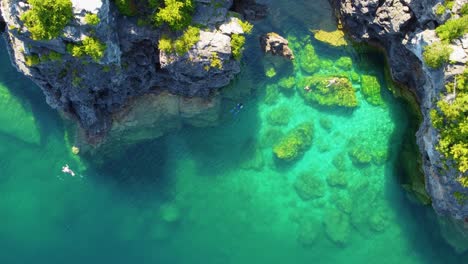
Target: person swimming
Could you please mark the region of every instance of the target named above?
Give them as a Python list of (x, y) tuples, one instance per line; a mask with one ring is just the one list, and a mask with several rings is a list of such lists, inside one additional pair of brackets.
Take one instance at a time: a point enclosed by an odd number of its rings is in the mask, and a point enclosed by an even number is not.
[(243, 109), (244, 105), (242, 103), (238, 103), (235, 107), (230, 110), (230, 112), (234, 115), (236, 115)]
[(70, 176), (75, 176), (75, 175), (74, 171), (70, 169), (68, 164), (66, 164), (66, 165), (62, 167), (62, 172), (68, 174), (72, 175)]

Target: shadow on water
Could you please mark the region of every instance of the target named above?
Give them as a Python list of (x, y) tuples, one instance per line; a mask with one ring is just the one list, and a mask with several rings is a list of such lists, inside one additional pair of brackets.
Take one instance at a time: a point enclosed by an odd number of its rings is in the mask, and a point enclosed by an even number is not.
[(149, 201), (157, 195), (159, 197), (164, 194), (168, 180), (171, 176), (167, 165), (167, 155), (168, 147), (167, 137), (163, 137), (157, 139), (136, 144), (123, 151), (121, 155), (106, 159), (103, 163), (98, 165), (91, 162), (90, 170), (94, 171), (97, 176), (94, 180), (105, 185), (115, 186), (120, 193), (130, 199), (137, 203), (145, 201)]

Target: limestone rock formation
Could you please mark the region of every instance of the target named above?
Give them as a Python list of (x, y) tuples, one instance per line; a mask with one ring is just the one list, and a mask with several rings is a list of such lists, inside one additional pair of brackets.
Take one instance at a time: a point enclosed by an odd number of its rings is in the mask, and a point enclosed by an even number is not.
[[(459, 39), (452, 42), (453, 51), (450, 57), (451, 63), (444, 68), (436, 69), (430, 68), (424, 63), (422, 53), (424, 47), (438, 40), (433, 28), (445, 21), (449, 16), (435, 16), (437, 0), (386, 0), (382, 1), (376, 0), (359, 1), (345, 0), (329, 0), (344, 28), (354, 40), (379, 46), (385, 50), (390, 66), (393, 79), (397, 82), (410, 89), (415, 95), (420, 105), (423, 121), (416, 136), (422, 157), (426, 188), (432, 199), (432, 205), (437, 213), (450, 217), (458, 226), (463, 226), (463, 220), (468, 218), (468, 203), (460, 204), (454, 197), (454, 193), (458, 192), (467, 195), (468, 189), (461, 186), (456, 180), (459, 173), (450, 163), (446, 168), (441, 155), (436, 149), (439, 137), (430, 120), (430, 110), (435, 108), (439, 96), (444, 90), (444, 84), (453, 81), (454, 76), (463, 72), (467, 58), (468, 51), (467, 46), (462, 43), (468, 43), (468, 38), (466, 34)], [(467, 0), (457, 0), (454, 5), (454, 9), (466, 4)], [(458, 232), (468, 233), (468, 228), (458, 228)]]
[[(192, 18), (192, 24), (202, 25), (199, 41), (184, 54), (168, 53), (158, 49), (158, 42), (163, 34), (176, 38), (180, 33), (174, 32), (163, 26), (157, 27), (141, 22), (139, 18), (122, 15), (111, 0), (88, 1), (73, 0), (73, 17), (59, 36), (51, 40), (33, 40), (30, 32), (20, 17), (32, 7), (24, 0), (1, 1), (0, 11), (7, 24), (5, 37), (13, 65), (30, 78), (42, 89), (50, 106), (77, 120), (90, 141), (96, 143), (102, 140), (108, 133), (114, 134), (124, 127), (117, 121), (133, 119), (122, 115), (143, 111), (135, 102), (153, 105), (162, 100), (168, 103), (163, 106), (146, 109), (148, 116), (155, 115), (150, 126), (161, 127), (160, 131), (164, 131), (166, 125), (157, 122), (167, 119), (160, 117), (167, 115), (180, 115), (177, 120), (195, 119), (186, 123), (202, 126), (212, 124), (213, 108), (208, 107), (210, 117), (206, 120), (202, 112), (205, 107), (202, 99), (185, 99), (191, 97), (198, 97), (216, 101), (217, 89), (226, 85), (240, 71), (239, 62), (231, 54), (231, 34), (244, 34), (235, 13), (227, 12), (233, 8), (233, 0), (195, 0), (195, 11)], [(81, 44), (88, 37), (97, 39), (106, 46), (102, 57), (98, 59), (87, 56), (73, 56), (69, 49)], [(88, 25), (85, 18), (87, 14), (96, 14), (100, 21), (97, 25)], [(164, 109), (164, 113), (156, 112), (169, 105), (166, 98), (173, 98), (176, 109)], [(222, 67), (211, 67), (214, 57)], [(151, 94), (143, 100), (139, 97)], [(134, 122), (148, 122), (148, 119)], [(147, 138), (140, 135), (135, 137)]]
[(272, 32), (264, 35), (260, 37), (260, 41), (261, 45), (262, 48), (265, 53), (270, 53), (273, 55), (281, 56), (288, 59), (293, 60), (294, 56), (292, 50), (290, 49), (288, 45), (288, 41), (284, 38), (276, 33)]

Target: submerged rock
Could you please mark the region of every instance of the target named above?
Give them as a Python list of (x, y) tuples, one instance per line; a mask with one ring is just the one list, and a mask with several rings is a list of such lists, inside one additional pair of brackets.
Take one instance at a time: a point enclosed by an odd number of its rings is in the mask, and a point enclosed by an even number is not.
[(316, 30), (318, 31), (313, 31), (314, 38), (322, 42), (335, 47), (345, 46), (349, 44), (348, 43), (345, 38), (344, 32), (340, 30), (336, 30), (332, 32), (328, 32), (323, 30)]
[(328, 209), (324, 214), (323, 222), (325, 226), (325, 231), (329, 239), (333, 242), (340, 246), (344, 246), (348, 242), (350, 234), (351, 228), (349, 221), (349, 216), (335, 209)]
[(294, 183), (294, 187), (298, 196), (302, 199), (306, 201), (307, 200), (319, 198), (325, 195), (325, 187), (323, 181), (311, 172), (302, 172), (296, 179)]
[(304, 122), (297, 126), (286, 134), (278, 143), (274, 145), (273, 150), (275, 157), (281, 160), (286, 161), (292, 161), (297, 159), (302, 156), (305, 151), (309, 149), (312, 143), (313, 135), (313, 124), (308, 122)]
[(320, 235), (322, 231), (322, 224), (320, 221), (313, 217), (307, 217), (299, 220), (297, 235), (297, 241), (304, 247), (310, 247), (314, 245)]
[(293, 51), (289, 48), (287, 40), (276, 33), (272, 32), (261, 36), (260, 40), (261, 46), (264, 52), (266, 53), (270, 53), (273, 55), (281, 56), (290, 60), (294, 59)]
[(326, 76), (318, 75), (314, 75), (304, 79), (299, 88), (299, 92), (306, 102), (313, 103), (323, 106), (338, 106), (351, 108), (359, 106), (355, 91), (349, 79), (345, 77)]

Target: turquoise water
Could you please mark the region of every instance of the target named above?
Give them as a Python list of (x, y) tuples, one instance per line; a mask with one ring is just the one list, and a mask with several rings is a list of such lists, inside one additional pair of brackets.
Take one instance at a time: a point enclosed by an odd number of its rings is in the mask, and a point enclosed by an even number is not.
[[(9, 66), (7, 55), (2, 43), (0, 57), (4, 65), (0, 69), (1, 128), (0, 133), (0, 263), (425, 263), (468, 263), (465, 256), (457, 255), (442, 240), (431, 209), (412, 203), (398, 181), (404, 173), (399, 160), (405, 139), (413, 136), (412, 118), (406, 103), (393, 97), (386, 86), (383, 75), (383, 60), (380, 55), (359, 53), (351, 48), (334, 49), (310, 39), (309, 28), (333, 30), (335, 26), (325, 1), (310, 2), (297, 0), (271, 3), (271, 17), (257, 25), (254, 33), (275, 31), (287, 37), (296, 48), (296, 61), (302, 61), (298, 51), (306, 44), (313, 44), (322, 64), (321, 73), (368, 74), (378, 77), (382, 86), (383, 106), (369, 105), (358, 90), (359, 107), (352, 110), (306, 104), (298, 92), (290, 93), (278, 92), (276, 84), (281, 78), (292, 76), (298, 79), (308, 74), (301, 70), (263, 58), (256, 37), (250, 37), (243, 62), (243, 71), (231, 87), (224, 90), (224, 108), (220, 126), (212, 128), (185, 128), (168, 136), (132, 147), (120, 155), (100, 165), (92, 161), (97, 158), (74, 156), (70, 151), (66, 126), (59, 115), (47, 106), (39, 89)], [(313, 145), (295, 161), (285, 164), (273, 158), (272, 146), (279, 135), (286, 133), (305, 120), (314, 123)], [(353, 142), (372, 154), (376, 150), (389, 153), (386, 161), (354, 164), (348, 153)], [(311, 199), (303, 200), (298, 194), (297, 179), (305, 173), (312, 176)], [(353, 63), (352, 69), (345, 71), (333, 67), (333, 62), (342, 56), (351, 56)], [(281, 107), (288, 120), (279, 125), (270, 123), (270, 112)], [(78, 172), (78, 177), (67, 177), (59, 172), (65, 162)], [(228, 111), (240, 100), (245, 104), (244, 110), (234, 117)], [(265, 77), (265, 70), (273, 65), (277, 66), (277, 75), (272, 78)], [(340, 170), (344, 176), (336, 183), (329, 178)], [(361, 90), (359, 79), (352, 84), (356, 89)]]

